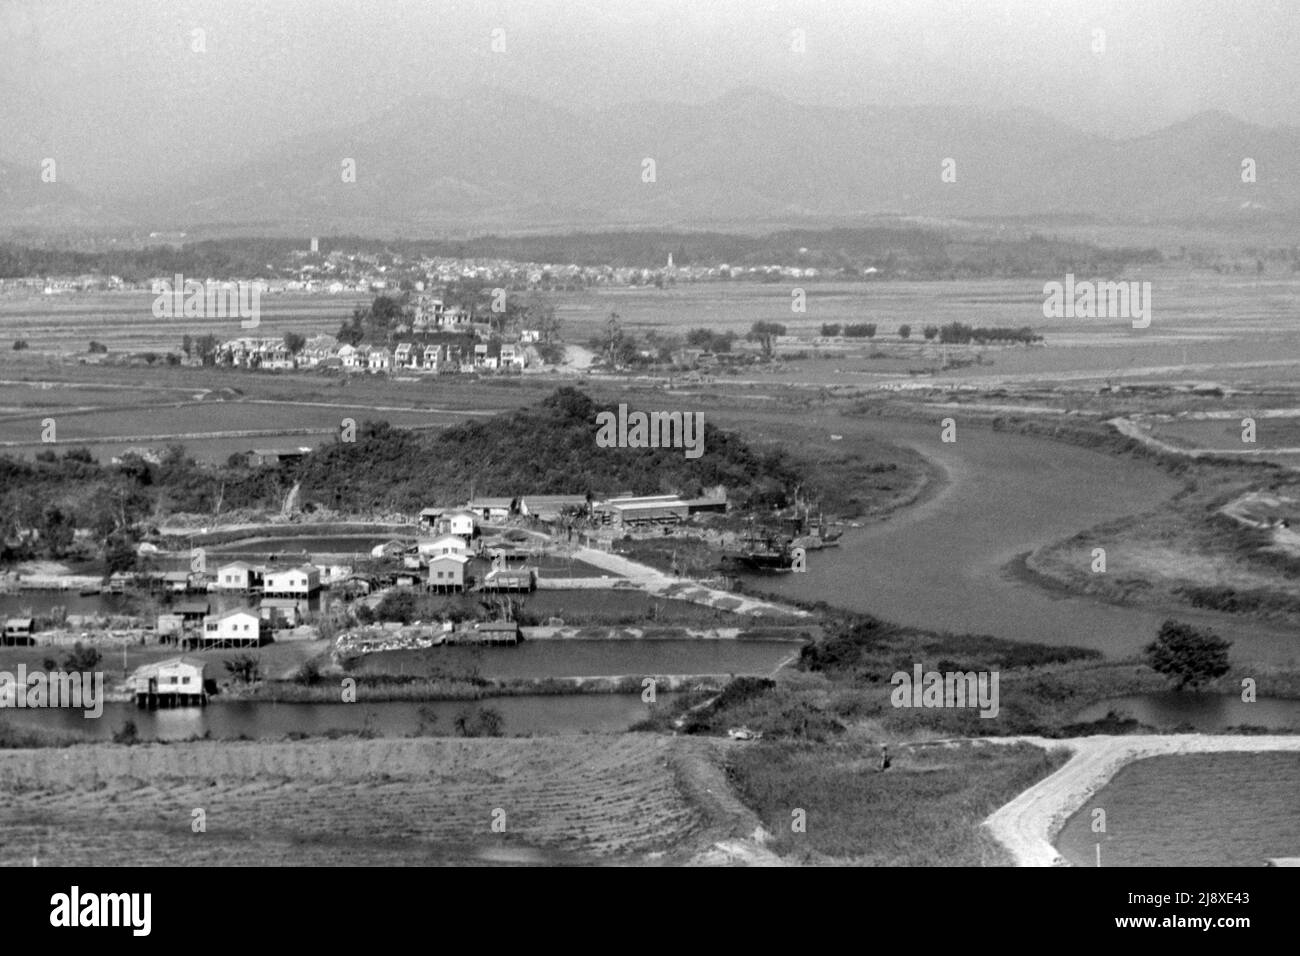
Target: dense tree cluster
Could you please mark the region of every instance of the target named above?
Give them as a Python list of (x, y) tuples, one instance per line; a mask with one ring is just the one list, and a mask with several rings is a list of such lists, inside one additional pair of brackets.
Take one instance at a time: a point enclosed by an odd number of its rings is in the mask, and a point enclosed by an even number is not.
[[(1029, 327), (1012, 328), (996, 327), (973, 327), (957, 322), (953, 322), (938, 328), (937, 333), (940, 342), (946, 344), (981, 344), (995, 342), (1007, 342), (1028, 344), (1042, 340), (1042, 336), (1036, 333)], [(928, 339), (929, 326), (926, 330)]]
[[(180, 444), (169, 447), (156, 463), (128, 453), (119, 464), (98, 464), (86, 448), (41, 452), (34, 462), (0, 457), (0, 560), (71, 557), (89, 547), (102, 553), (110, 571), (129, 569), (135, 562), (136, 547), (156, 515), (183, 513), (218, 515), (238, 508), (278, 508), (291, 487), (299, 483), (301, 505), (351, 512), (394, 509), (412, 512), (431, 503), (455, 503), (475, 494), (513, 497), (525, 493), (678, 493), (692, 497), (721, 484), (737, 504), (764, 510), (786, 505), (800, 477), (795, 464), (782, 450), (756, 451), (739, 436), (704, 423), (704, 455), (688, 460), (681, 448), (600, 448), (595, 441), (597, 414), (617, 407), (598, 404), (579, 390), (564, 387), (538, 405), (433, 433), (395, 428), (385, 422), (363, 422), (352, 442), (329, 443), (296, 463), (252, 467), (238, 454), (221, 466), (199, 465)], [(77, 529), (89, 529), (93, 540), (85, 544), (73, 539)]]
[(694, 496), (713, 486), (723, 484), (738, 501), (761, 507), (784, 504), (799, 479), (793, 464), (783, 452), (758, 453), (739, 437), (705, 423), (704, 455), (697, 459), (686, 459), (681, 448), (641, 449), (599, 448), (594, 441), (597, 413), (617, 410), (615, 405), (601, 405), (574, 388), (559, 389), (537, 406), (499, 415), (488, 421), (466, 423), (435, 434), (395, 429), (385, 423), (363, 423), (354, 442), (325, 446), (293, 468), (293, 476), (302, 482), (301, 496), (331, 507), (416, 509), (430, 503), (463, 500), (471, 494), (506, 496), (524, 493), (680, 493)]
[(729, 353), (736, 336), (732, 331), (719, 332), (715, 330), (704, 328), (697, 328), (687, 331), (685, 338), (686, 344), (693, 348), (699, 348), (714, 353)]
[(34, 276), (94, 274), (117, 276), (128, 282), (140, 282), (156, 276), (170, 275), (236, 277), (267, 276), (267, 263), (280, 262), (290, 265), (294, 250), (302, 248), (302, 240), (241, 238), (195, 242), (178, 246), (168, 245), (150, 246), (137, 249), (116, 249), (94, 252), (84, 252), (61, 248), (23, 246), (12, 243), (0, 243), (0, 279)]
[(1155, 640), (1143, 649), (1144, 661), (1156, 671), (1169, 678), (1179, 691), (1189, 686), (1194, 689), (1226, 674), (1230, 668), (1229, 657), (1230, 642), (1224, 640), (1211, 630), (1199, 628), (1170, 619), (1163, 622)]

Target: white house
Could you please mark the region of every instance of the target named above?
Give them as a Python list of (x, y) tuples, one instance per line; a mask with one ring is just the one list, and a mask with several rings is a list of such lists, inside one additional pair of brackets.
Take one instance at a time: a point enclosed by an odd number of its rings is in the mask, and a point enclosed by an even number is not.
[(432, 557), (449, 554), (466, 555), (470, 549), (463, 536), (449, 533), (434, 538), (420, 539), (417, 544), (417, 550), (422, 557)]
[(468, 540), (473, 537), (477, 526), (477, 520), (474, 514), (467, 510), (455, 510), (445, 514), (438, 520), (438, 528), (440, 532), (458, 535)]
[(176, 657), (142, 666), (132, 673), (131, 684), (134, 693), (141, 702), (168, 703), (202, 703), (205, 699), (205, 662), (194, 657)]
[(28, 644), (32, 643), (32, 637), (34, 629), (34, 619), (30, 617), (14, 617), (5, 620), (3, 635), (5, 644), (15, 643)]
[[(307, 339), (300, 356), (300, 364), (314, 368), (324, 360), (335, 356), (339, 352), (337, 339), (333, 336), (322, 333)], [(346, 347), (352, 349), (351, 345)]]
[(261, 641), (262, 623), (257, 614), (247, 610), (235, 610), (204, 622), (203, 639), (204, 644), (220, 644), (225, 646), (243, 644), (259, 645)]
[(220, 566), (217, 570), (215, 590), (238, 591), (246, 592), (262, 587), (263, 581), (264, 569), (241, 561), (236, 561)]
[(352, 352), (345, 355), (341, 348), (340, 355), (343, 361), (344, 368), (353, 371), (363, 371), (369, 368), (369, 358), (371, 350), (370, 345), (361, 345), (353, 348)]
[(287, 349), (274, 349), (264, 352), (261, 361), (261, 368), (269, 370), (293, 370), (296, 364), (295, 359)]
[(157, 616), (156, 633), (160, 640), (171, 637), (178, 637), (184, 632), (184, 618), (180, 614), (162, 613)]
[(320, 570), (313, 565), (305, 564), (301, 566), (282, 570), (267, 571), (263, 585), (263, 595), (270, 597), (298, 597), (310, 595), (320, 589)]
[(371, 349), (369, 353), (368, 360), (368, 366), (370, 371), (375, 372), (387, 372), (392, 370), (393, 366), (393, 353), (385, 347)]
[(441, 325), (445, 309), (443, 300), (426, 295), (418, 296), (413, 327), (422, 330)]
[(429, 562), (429, 575), (428, 580), (429, 586), (435, 590), (463, 590), (465, 582), (465, 570), (470, 558), (462, 554), (443, 554), (431, 558)]

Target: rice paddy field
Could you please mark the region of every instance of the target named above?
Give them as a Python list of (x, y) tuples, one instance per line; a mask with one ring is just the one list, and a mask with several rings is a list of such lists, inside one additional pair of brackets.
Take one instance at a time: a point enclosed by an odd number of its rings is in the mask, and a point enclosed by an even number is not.
[[(1156, 423), (1152, 429), (1153, 436), (1176, 446), (1237, 455), (1249, 452), (1263, 459), (1300, 467), (1300, 409), (1268, 410), (1276, 412), (1270, 415), (1259, 409), (1241, 407), (1230, 417), (1188, 418)], [(1254, 442), (1243, 442), (1243, 418), (1253, 418), (1255, 425)], [(1239, 405), (1240, 397), (1225, 400), (1225, 404)]]
[[(162, 855), (174, 865), (433, 865), (606, 863), (680, 861), (708, 837), (722, 815), (702, 782), (712, 782), (713, 743), (640, 735), (610, 735), (596, 745), (590, 737), (579, 735), (532, 739), (337, 740), (293, 743), (205, 742), (125, 746), (102, 744), (47, 750), (0, 751), (0, 865), (153, 865)], [(193, 830), (201, 810), (205, 829)]]
[[(1029, 279), (932, 282), (807, 282), (807, 311), (792, 313), (790, 283), (713, 282), (658, 289), (602, 288), (553, 296), (565, 341), (578, 347), (602, 331), (610, 311), (634, 334), (680, 335), (694, 327), (733, 331), (742, 338), (755, 321), (781, 321), (790, 331), (777, 348), (787, 358), (774, 367), (748, 367), (727, 378), (763, 385), (857, 386), (893, 389), (925, 384), (998, 386), (1036, 381), (1071, 382), (1210, 380), (1239, 384), (1294, 380), (1300, 360), (1300, 330), (1293, 320), (1300, 303), (1300, 279), (1289, 274), (1246, 277), (1180, 272), (1154, 266), (1124, 278), (1151, 282), (1152, 320), (1147, 329), (1133, 329), (1128, 319), (1047, 319), (1042, 315), (1043, 282)], [(99, 455), (182, 441), (201, 459), (216, 461), (258, 445), (315, 445), (334, 432), (343, 418), (381, 418), (406, 427), (437, 427), (524, 403), (530, 390), (547, 390), (565, 378), (552, 372), (484, 383), (457, 381), (458, 376), (393, 378), (381, 376), (82, 364), (91, 338), (108, 345), (110, 359), (144, 351), (178, 351), (182, 335), (278, 337), (286, 332), (332, 333), (364, 296), (268, 295), (258, 329), (242, 330), (237, 320), (156, 320), (148, 292), (0, 298), (0, 452), (30, 456), (41, 450), (42, 420), (55, 418), (58, 441), (89, 445)], [(943, 347), (920, 339), (921, 328), (955, 321), (974, 326), (1028, 326), (1045, 337), (1042, 346)], [(1261, 447), (1300, 446), (1300, 419), (1270, 419), (1260, 432)], [(875, 339), (820, 339), (822, 323), (875, 322)], [(1220, 442), (1223, 423), (1177, 423), (1188, 441)], [(30, 347), (18, 353), (5, 346), (21, 337)], [(913, 330), (906, 342), (897, 333), (904, 323)]]
[[(1300, 856), (1300, 815), (1296, 811), (1296, 796), (1300, 791), (1300, 753), (1227, 753), (1152, 757), (1129, 764), (1067, 821), (1055, 844), (1069, 862), (1079, 866), (1096, 866), (1096, 844), (1101, 843), (1101, 866), (1262, 866), (1266, 858)], [(1092, 811), (1097, 807), (1106, 811), (1106, 833), (1091, 832)]]
[[(1155, 379), (1189, 374), (1198, 379), (1240, 382), (1293, 379), (1300, 360), (1300, 330), (1293, 320), (1300, 302), (1300, 276), (1276, 274), (1254, 277), (1217, 275), (1155, 266), (1128, 271), (1122, 279), (1151, 282), (1152, 319), (1148, 328), (1134, 330), (1129, 319), (1044, 318), (1043, 279), (912, 282), (806, 283), (806, 313), (791, 312), (792, 280), (779, 283), (712, 283), (667, 289), (604, 289), (557, 300), (565, 337), (580, 342), (599, 333), (610, 310), (617, 311), (624, 328), (637, 332), (679, 333), (695, 326), (744, 334), (756, 320), (781, 322), (796, 340), (781, 348), (818, 350), (819, 358), (786, 362), (782, 369), (741, 376), (762, 381), (793, 380), (825, 385), (920, 380), (919, 376), (958, 380), (975, 377), (1057, 381), (1137, 377)], [(936, 372), (946, 359), (940, 346), (919, 341), (922, 327), (955, 322), (973, 326), (1030, 327), (1044, 337), (1044, 347), (949, 348), (948, 360), (966, 352), (983, 356), (978, 364)], [(822, 323), (874, 322), (878, 328), (875, 339), (816, 343)], [(902, 341), (897, 328), (909, 324), (912, 338)]]
[[(577, 345), (602, 332), (610, 311), (618, 312), (622, 328), (637, 333), (679, 334), (696, 326), (743, 335), (756, 320), (777, 321), (787, 326), (790, 335), (811, 345), (824, 323), (872, 322), (879, 328), (875, 339), (852, 343), (854, 351), (868, 353), (883, 343), (899, 343), (898, 326), (909, 324), (917, 341), (924, 326), (960, 322), (973, 326), (1029, 326), (1047, 338), (1048, 353), (1085, 346), (1095, 355), (1062, 363), (1038, 350), (1015, 350), (1021, 359), (996, 358), (998, 371), (1019, 372), (1198, 363), (1275, 362), (1298, 353), (1286, 346), (1300, 341), (1293, 317), (1300, 302), (1300, 276), (1275, 271), (1261, 276), (1222, 275), (1153, 264), (1112, 278), (1151, 283), (1151, 323), (1146, 329), (1133, 329), (1128, 318), (1044, 318), (1043, 278), (930, 281), (833, 282), (820, 280), (768, 282), (716, 282), (683, 284), (664, 289), (603, 287), (552, 295), (564, 340)], [(244, 331), (236, 319), (156, 319), (151, 312), (153, 296), (144, 291), (0, 298), (0, 346), (18, 337), (28, 341), (31, 358), (44, 354), (85, 354), (90, 338), (106, 344), (113, 351), (178, 351), (182, 335), (277, 337), (291, 331), (303, 334), (333, 333), (357, 305), (369, 303), (371, 296), (284, 294), (263, 297), (260, 326)], [(797, 286), (806, 292), (806, 311), (793, 312), (791, 292)]]
[(154, 295), (146, 290), (105, 293), (47, 295), (0, 298), (0, 341), (8, 348), (8, 338), (25, 338), (33, 352), (63, 352), (85, 354), (92, 339), (106, 345), (112, 351), (179, 351), (182, 336), (212, 334), (223, 340), (244, 337), (278, 337), (290, 331), (305, 334), (333, 333), (358, 304), (368, 304), (373, 297), (354, 294), (326, 295), (289, 294), (263, 295), (260, 300), (260, 325), (253, 329), (242, 329), (238, 318), (194, 319), (157, 318), (153, 314)]
[[(2, 367), (0, 386), (0, 453), (29, 457), (51, 446), (42, 440), (48, 419), (54, 420), (56, 446), (87, 446), (97, 457), (108, 458), (134, 448), (158, 448), (174, 443), (184, 444), (195, 458), (213, 463), (254, 447), (315, 446), (337, 434), (343, 420), (383, 420), (404, 428), (440, 428), (484, 414), (479, 408), (432, 407), (432, 387), (406, 388), (403, 383), (361, 382), (359, 389), (341, 379), (299, 373), (280, 377), (267, 373), (244, 373), (210, 369), (169, 369), (63, 366), (34, 369)], [(495, 402), (505, 408), (514, 395), (501, 395)], [(377, 394), (378, 385), (389, 394)]]

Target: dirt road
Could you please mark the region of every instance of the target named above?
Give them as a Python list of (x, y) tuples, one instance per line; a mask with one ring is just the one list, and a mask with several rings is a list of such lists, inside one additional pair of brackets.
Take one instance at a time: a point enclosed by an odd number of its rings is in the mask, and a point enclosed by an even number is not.
[(773, 601), (744, 596), (709, 588), (690, 579), (675, 578), (653, 568), (612, 553), (590, 548), (578, 548), (574, 556), (587, 563), (619, 575), (637, 585), (647, 593), (723, 609), (739, 614), (758, 615), (782, 615), (794, 617), (810, 617), (809, 612)]

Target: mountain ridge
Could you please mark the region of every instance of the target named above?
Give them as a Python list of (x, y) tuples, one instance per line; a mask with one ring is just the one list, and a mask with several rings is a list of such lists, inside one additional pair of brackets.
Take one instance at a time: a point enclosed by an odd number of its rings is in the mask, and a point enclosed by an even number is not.
[[(258, 146), (238, 165), (195, 169), (141, 194), (111, 197), (64, 188), (57, 199), (28, 185), (6, 189), (22, 173), (11, 164), (0, 164), (0, 226), (133, 224), (146, 229), (184, 229), (197, 223), (299, 231), (430, 233), (448, 229), (604, 228), (609, 227), (683, 228), (771, 221), (834, 222), (891, 214), (966, 219), (1034, 215), (1089, 215), (1131, 222), (1290, 216), (1300, 212), (1300, 128), (1260, 126), (1211, 110), (1140, 136), (1117, 140), (1082, 131), (1038, 111), (1009, 109), (978, 113), (951, 107), (804, 106), (764, 89), (743, 86), (709, 102), (685, 105), (654, 101), (624, 104), (583, 115), (535, 98), (489, 87), (468, 96), (415, 95), (360, 123), (336, 125)], [(1241, 181), (1245, 158), (1255, 160), (1256, 183)], [(344, 161), (355, 162), (355, 182), (344, 182)]]

